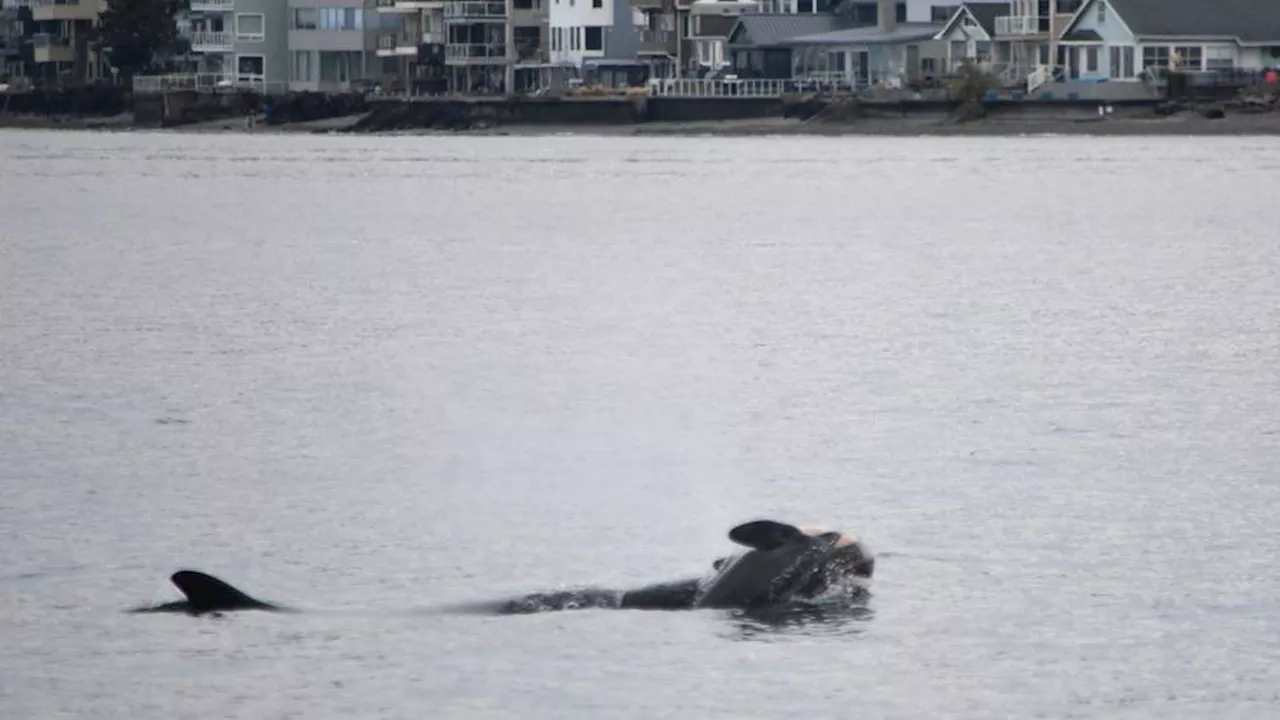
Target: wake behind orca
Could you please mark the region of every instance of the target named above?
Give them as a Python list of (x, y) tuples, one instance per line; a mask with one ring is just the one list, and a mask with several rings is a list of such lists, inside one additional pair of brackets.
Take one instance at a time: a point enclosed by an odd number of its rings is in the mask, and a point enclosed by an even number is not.
[[(758, 520), (738, 525), (729, 532), (729, 539), (749, 550), (714, 561), (710, 575), (655, 584), (628, 591), (592, 588), (535, 593), (514, 598), (457, 605), (447, 609), (459, 612), (506, 615), (593, 608), (663, 610), (714, 608), (758, 611), (825, 603), (844, 603), (865, 599), (876, 562), (863, 545), (847, 534), (794, 526), (770, 520)], [(179, 570), (169, 578), (186, 599), (129, 610), (134, 613), (179, 612), (195, 615), (245, 610), (297, 612), (292, 608), (258, 600), (219, 579), (196, 570)]]

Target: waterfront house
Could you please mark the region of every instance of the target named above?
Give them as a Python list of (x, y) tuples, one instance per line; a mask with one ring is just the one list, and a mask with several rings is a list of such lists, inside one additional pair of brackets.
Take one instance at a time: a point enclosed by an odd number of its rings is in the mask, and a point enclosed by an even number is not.
[(851, 23), (845, 19), (830, 13), (812, 14), (765, 14), (741, 15), (730, 32), (726, 43), (733, 69), (740, 77), (788, 80), (794, 77), (793, 57), (796, 48), (790, 41), (795, 38), (830, 32), (850, 27)]
[(1151, 79), (1165, 70), (1174, 69), (1193, 73), (1238, 70), (1259, 70), (1280, 65), (1280, 8), (1274, 0), (1085, 0), (1063, 29), (1058, 41), (1064, 52), (1062, 65), (1068, 80), (1134, 82)]
[(1005, 14), (1009, 7), (1007, 1), (996, 2), (967, 2), (956, 7), (950, 16), (944, 19), (944, 28), (935, 35), (935, 39), (943, 43), (945, 48), (942, 70), (953, 72), (966, 63), (989, 68), (998, 65), (995, 38), (995, 24), (998, 17)]
[(729, 57), (727, 47), (729, 36), (738, 19), (745, 14), (758, 13), (761, 5), (755, 0), (695, 0), (690, 11), (692, 19), (691, 33), (694, 49), (694, 61), (696, 70), (704, 73), (718, 71), (728, 64)]

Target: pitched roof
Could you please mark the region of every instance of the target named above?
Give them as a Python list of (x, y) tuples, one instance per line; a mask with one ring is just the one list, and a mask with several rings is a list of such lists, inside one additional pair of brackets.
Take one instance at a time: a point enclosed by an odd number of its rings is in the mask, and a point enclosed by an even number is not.
[(937, 32), (942, 29), (943, 24), (927, 23), (901, 23), (892, 29), (884, 31), (875, 26), (859, 27), (814, 34), (791, 38), (786, 41), (786, 45), (865, 45), (910, 42), (932, 39)]
[[(1105, 0), (1136, 36), (1155, 37), (1212, 37), (1237, 38), (1244, 43), (1263, 43), (1269, 41), (1280, 41), (1280, 14), (1276, 10), (1276, 0)], [(1063, 35), (1069, 34), (1082, 16), (1088, 12), (1093, 12), (1098, 0), (1087, 0), (1064, 29)]]
[(1077, 30), (1061, 36), (1060, 40), (1066, 42), (1077, 42), (1098, 43), (1102, 42), (1102, 37), (1095, 30), (1086, 29), (1084, 30)]
[(792, 38), (838, 30), (849, 26), (849, 22), (833, 14), (824, 13), (820, 14), (743, 14), (729, 34), (728, 44), (742, 46), (766, 47), (777, 46)]
[(1009, 4), (1006, 0), (1002, 2), (967, 2), (963, 5), (991, 38), (996, 36), (995, 23), (996, 17), (1009, 14)]
[(1009, 14), (1009, 3), (1005, 1), (981, 2), (967, 2), (958, 6), (938, 33), (936, 39), (941, 39), (952, 31), (955, 25), (967, 16), (971, 16), (979, 24), (989, 37), (994, 39), (996, 34), (995, 27), (995, 17)]

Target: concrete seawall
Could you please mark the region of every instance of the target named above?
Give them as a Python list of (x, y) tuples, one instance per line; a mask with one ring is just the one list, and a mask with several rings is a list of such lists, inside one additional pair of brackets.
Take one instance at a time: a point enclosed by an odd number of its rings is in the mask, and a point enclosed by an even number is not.
[[(696, 98), (654, 97), (544, 98), (444, 98), (376, 99), (369, 102), (369, 114), (350, 129), (356, 132), (373, 132), (432, 129), (481, 129), (509, 125), (532, 126), (621, 126), (654, 123), (681, 123), (707, 121), (752, 120), (793, 117), (805, 120), (819, 115), (826, 119), (856, 122), (860, 118), (899, 118), (946, 117), (954, 115), (962, 105), (959, 101), (872, 101), (798, 94), (775, 98), (733, 97)], [(1099, 102), (1086, 100), (1022, 101), (998, 100), (981, 103), (982, 115), (1027, 118), (1084, 118), (1098, 115)], [(1162, 101), (1152, 99), (1109, 103), (1116, 112), (1153, 109)]]

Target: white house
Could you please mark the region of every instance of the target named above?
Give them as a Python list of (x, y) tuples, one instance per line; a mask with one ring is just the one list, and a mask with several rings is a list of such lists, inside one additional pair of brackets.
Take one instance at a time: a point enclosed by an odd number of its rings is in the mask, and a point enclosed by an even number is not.
[(1069, 79), (1101, 81), (1139, 81), (1145, 70), (1176, 69), (1190, 71), (1206, 71), (1240, 69), (1252, 70), (1280, 66), (1280, 7), (1275, 0), (1164, 0), (1159, 6), (1140, 0), (1086, 0), (1060, 34), (1059, 44), (1065, 51), (1064, 72)]
[(543, 0), (548, 3), (550, 59), (552, 63), (581, 67), (585, 61), (596, 59), (614, 59), (635, 60), (639, 51), (639, 34), (636, 27), (638, 11), (634, 11), (631, 0)]

